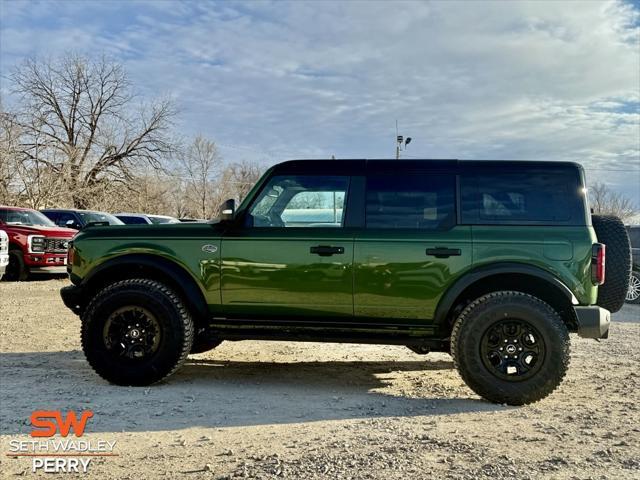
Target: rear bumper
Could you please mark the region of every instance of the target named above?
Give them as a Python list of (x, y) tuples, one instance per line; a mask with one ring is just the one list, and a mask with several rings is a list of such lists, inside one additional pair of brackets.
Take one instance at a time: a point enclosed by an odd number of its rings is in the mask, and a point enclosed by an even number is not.
[(71, 285), (62, 288), (60, 292), (63, 301), (66, 306), (76, 314), (80, 315), (82, 312), (84, 304), (82, 292), (81, 288), (75, 285)]
[(578, 323), (578, 333), (580, 337), (597, 339), (604, 338), (608, 338), (611, 313), (607, 310), (597, 306), (579, 306), (574, 307)]

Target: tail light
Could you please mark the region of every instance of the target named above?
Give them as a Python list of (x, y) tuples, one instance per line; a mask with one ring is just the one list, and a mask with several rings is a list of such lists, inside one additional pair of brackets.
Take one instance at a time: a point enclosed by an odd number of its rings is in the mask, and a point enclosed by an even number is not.
[(70, 270), (74, 260), (75, 250), (74, 245), (73, 247), (73, 242), (69, 242), (69, 245), (67, 253), (67, 270)]
[(600, 243), (595, 243), (592, 247), (591, 277), (593, 285), (602, 285), (605, 281), (605, 268), (606, 246)]

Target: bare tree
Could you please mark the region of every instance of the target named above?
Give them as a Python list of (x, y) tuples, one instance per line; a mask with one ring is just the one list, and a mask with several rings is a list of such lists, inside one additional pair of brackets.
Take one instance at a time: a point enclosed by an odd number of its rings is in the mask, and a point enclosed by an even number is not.
[(74, 207), (85, 208), (90, 204), (92, 194), (102, 189), (103, 182), (130, 180), (135, 167), (143, 165), (161, 166), (161, 159), (175, 149), (169, 134), (169, 129), (174, 112), (170, 101), (160, 101), (134, 109), (134, 97), (125, 72), (121, 65), (109, 61), (105, 58), (95, 61), (76, 55), (67, 55), (56, 61), (27, 60), (10, 75), (15, 91), (22, 99), (21, 110), (16, 118), (23, 131), (20, 151), (27, 159), (44, 164), (49, 171), (61, 178), (71, 195)]
[(604, 215), (613, 215), (619, 217), (624, 221), (632, 217), (638, 213), (638, 209), (633, 203), (631, 199), (618, 192), (611, 190), (606, 184), (597, 182), (589, 188), (589, 200), (594, 213)]
[(46, 202), (60, 187), (60, 181), (58, 176), (52, 174), (51, 170), (43, 160), (41, 144), (41, 137), (34, 137), (34, 147), (30, 156), (25, 156), (22, 151), (21, 141), (24, 135), (24, 130), (19, 124), (14, 114), (4, 111), (0, 104), (0, 203), (19, 203), (34, 208), (42, 207)]
[(234, 197), (241, 202), (265, 171), (257, 164), (252, 162), (243, 161), (238, 163), (234, 163), (228, 166), (226, 170), (226, 180), (231, 186), (232, 197)]
[(169, 196), (171, 204), (170, 207), (170, 214), (178, 218), (188, 217), (191, 213), (188, 206), (188, 200), (186, 196), (186, 182), (180, 177), (179, 172), (171, 182), (171, 187), (169, 190)]
[(0, 106), (0, 203), (12, 203), (15, 187), (14, 171), (18, 161), (18, 146), (19, 129), (13, 115), (3, 110), (1, 103)]
[(188, 188), (189, 196), (195, 199), (197, 203), (196, 215), (201, 218), (210, 218), (213, 213), (213, 209), (218, 207), (212, 203), (215, 188), (212, 176), (220, 169), (221, 160), (214, 142), (208, 140), (201, 135), (198, 135), (187, 149), (182, 159), (182, 163), (186, 177)]

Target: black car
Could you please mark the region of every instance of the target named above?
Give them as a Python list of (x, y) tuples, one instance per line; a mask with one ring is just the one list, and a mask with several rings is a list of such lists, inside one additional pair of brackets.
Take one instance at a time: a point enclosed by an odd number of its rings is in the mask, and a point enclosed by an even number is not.
[(628, 290), (626, 298), (626, 302), (636, 304), (640, 303), (640, 225), (635, 225), (633, 226), (627, 226), (627, 229), (632, 248), (632, 271)]
[(113, 215), (105, 212), (94, 211), (73, 209), (44, 209), (40, 211), (54, 222), (57, 226), (72, 228), (77, 230), (81, 230), (91, 224), (102, 225), (124, 225), (124, 223)]

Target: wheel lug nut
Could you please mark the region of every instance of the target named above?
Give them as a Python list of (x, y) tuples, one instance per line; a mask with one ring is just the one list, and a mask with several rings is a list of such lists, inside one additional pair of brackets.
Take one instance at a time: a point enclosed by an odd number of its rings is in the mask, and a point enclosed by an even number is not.
[(504, 349), (501, 347), (498, 349), (501, 351)]

